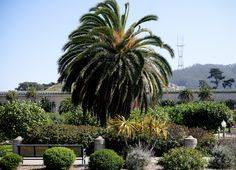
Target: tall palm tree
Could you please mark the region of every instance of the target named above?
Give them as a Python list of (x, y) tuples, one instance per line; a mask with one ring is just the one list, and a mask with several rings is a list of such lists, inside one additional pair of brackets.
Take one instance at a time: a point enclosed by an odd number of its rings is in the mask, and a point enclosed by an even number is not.
[(84, 112), (93, 111), (98, 117), (102, 126), (106, 126), (106, 121), (108, 117), (115, 117), (115, 115), (121, 115), (127, 118), (131, 110), (133, 101), (137, 99), (141, 107), (147, 106), (147, 92), (153, 97), (157, 96), (161, 91), (163, 86), (168, 85), (168, 76), (172, 74), (171, 68), (166, 59), (155, 51), (153, 47), (163, 48), (169, 52), (172, 57), (175, 56), (170, 46), (162, 42), (160, 38), (147, 29), (141, 28), (141, 24), (148, 21), (157, 20), (157, 16), (153, 15), (149, 15), (142, 18), (138, 21), (134, 23), (126, 30), (126, 26), (129, 10), (129, 3), (125, 4), (125, 11), (121, 16), (118, 4), (115, 0), (107, 0), (98, 4), (87, 13), (80, 18), (80, 26), (69, 35), (69, 42), (64, 46), (65, 54), (58, 60), (60, 73), (59, 82), (65, 82), (62, 90), (72, 92), (72, 100), (74, 104), (81, 104)]

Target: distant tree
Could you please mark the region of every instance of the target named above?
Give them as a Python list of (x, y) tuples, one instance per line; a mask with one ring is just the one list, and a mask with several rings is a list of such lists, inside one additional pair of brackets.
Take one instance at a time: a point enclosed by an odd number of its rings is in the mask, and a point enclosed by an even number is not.
[(14, 91), (10, 90), (9, 90), (6, 95), (6, 100), (8, 100), (11, 104), (14, 100), (15, 102), (18, 98), (18, 95), (16, 91), (12, 90)]
[(216, 85), (212, 88), (214, 89), (217, 89), (220, 82), (222, 80), (226, 77), (222, 76), (223, 72), (219, 70), (221, 69), (218, 68), (211, 68), (209, 74), (210, 72), (210, 76), (207, 78), (209, 79), (213, 78), (214, 80), (209, 81), (214, 84)]
[(53, 112), (53, 111), (55, 107), (56, 106), (54, 101), (50, 101), (47, 97), (43, 97), (40, 102), (40, 106), (44, 109), (45, 112)]
[(207, 101), (212, 100), (212, 92), (211, 88), (207, 83), (205, 80), (199, 80), (199, 91), (198, 96), (200, 101)]
[(37, 91), (41, 91), (45, 90), (50, 87), (56, 84), (53, 82), (46, 84), (42, 84), (35, 82), (22, 82), (21, 84), (20, 82), (17, 88), (14, 88), (18, 91), (27, 91), (31, 88), (33, 88)]
[(43, 90), (45, 90), (52, 86), (56, 84), (57, 83), (51, 82), (47, 84), (42, 84), (43, 88)]
[(185, 89), (181, 91), (180, 92), (178, 98), (179, 98), (181, 102), (187, 103), (193, 101), (194, 98), (193, 93), (191, 89)]
[(205, 80), (199, 80), (199, 89), (206, 87), (207, 88), (211, 88)]
[(36, 82), (22, 82), (24, 83), (19, 83), (18, 87), (15, 89), (18, 91), (26, 91), (30, 89), (31, 88), (33, 88), (38, 91), (43, 89), (43, 85), (39, 84)]
[(37, 94), (37, 92), (35, 88), (33, 87), (32, 87), (28, 89), (26, 93), (26, 98), (31, 99), (29, 100), (35, 101)]
[(225, 88), (229, 87), (230, 89), (231, 87), (233, 82), (234, 84), (235, 80), (233, 78), (229, 78), (231, 79), (225, 80), (223, 81), (222, 86)]

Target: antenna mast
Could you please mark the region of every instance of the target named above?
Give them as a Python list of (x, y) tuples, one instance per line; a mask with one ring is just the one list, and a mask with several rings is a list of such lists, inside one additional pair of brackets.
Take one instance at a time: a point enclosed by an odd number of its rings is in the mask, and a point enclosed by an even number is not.
[(182, 36), (182, 41), (179, 41), (179, 39), (177, 36), (177, 42), (178, 56), (178, 69), (180, 69), (184, 68), (183, 55), (184, 43), (184, 39)]

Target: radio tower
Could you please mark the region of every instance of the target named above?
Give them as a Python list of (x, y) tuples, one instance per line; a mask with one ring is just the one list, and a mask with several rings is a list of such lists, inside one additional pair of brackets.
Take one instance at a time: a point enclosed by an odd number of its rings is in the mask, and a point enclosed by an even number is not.
[(184, 68), (183, 56), (184, 42), (184, 38), (182, 38), (182, 41), (179, 41), (179, 39), (177, 36), (177, 42), (178, 56), (179, 57), (178, 60), (178, 69), (180, 69)]

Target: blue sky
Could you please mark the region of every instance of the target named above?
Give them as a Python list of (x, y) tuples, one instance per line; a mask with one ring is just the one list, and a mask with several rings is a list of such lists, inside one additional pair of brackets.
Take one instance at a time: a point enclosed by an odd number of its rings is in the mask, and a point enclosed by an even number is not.
[[(0, 60), (1, 64), (0, 69), (0, 91), (11, 90), (17, 87), (20, 82), (31, 81), (42, 83), (56, 82), (58, 78), (57, 69), (57, 61), (63, 53), (62, 48), (67, 41), (68, 34), (74, 30), (79, 24), (79, 18), (101, 0), (86, 0), (88, 1), (77, 0), (0, 0)], [(204, 64), (210, 63), (217, 64), (231, 64), (236, 63), (236, 0), (117, 0), (120, 6), (123, 11), (125, 2), (130, 2), (130, 12), (128, 25), (136, 21), (146, 14), (154, 14), (160, 17), (158, 21), (143, 25), (145, 27), (150, 28), (153, 32), (159, 36), (175, 50), (176, 58), (172, 59), (165, 53), (161, 52), (169, 61), (173, 69), (176, 69), (178, 65), (178, 58), (176, 45), (178, 35), (181, 40), (184, 36), (184, 66), (186, 67), (197, 63)]]

